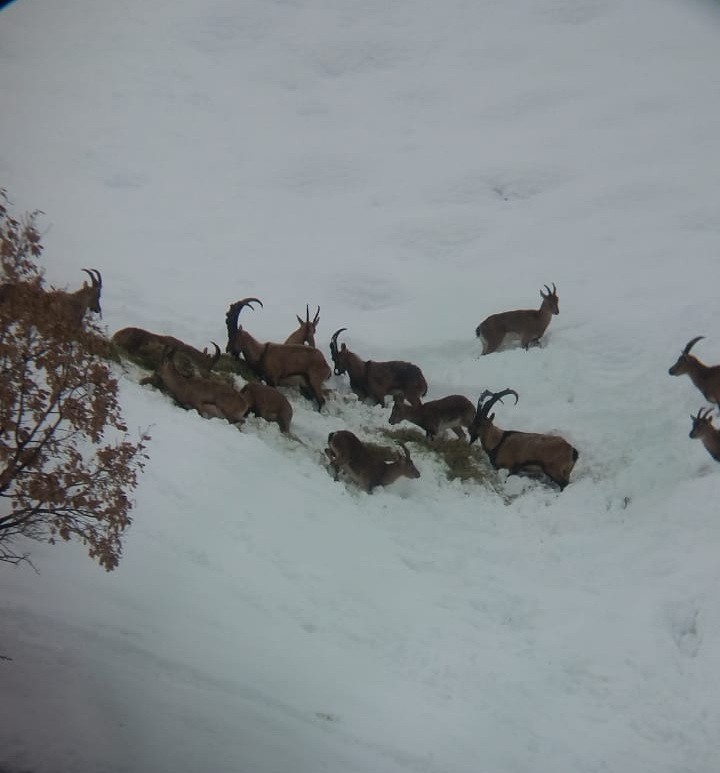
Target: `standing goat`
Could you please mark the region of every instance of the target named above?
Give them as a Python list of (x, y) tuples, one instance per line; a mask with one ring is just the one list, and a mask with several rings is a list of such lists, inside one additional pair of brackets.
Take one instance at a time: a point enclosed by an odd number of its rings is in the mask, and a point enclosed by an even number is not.
[(364, 443), (353, 433), (347, 430), (340, 430), (328, 434), (328, 447), (325, 452), (329, 459), (337, 480), (340, 471), (344, 472), (360, 487), (370, 494), (375, 487), (389, 485), (402, 476), (415, 479), (420, 477), (420, 473), (412, 461), (407, 447), (401, 443), (403, 453), (397, 452), (393, 461), (388, 461), (382, 457), (381, 452)]
[(384, 407), (386, 395), (399, 396), (415, 406), (419, 406), (428, 389), (424, 375), (418, 366), (404, 361), (387, 361), (381, 362), (365, 361), (346, 347), (344, 342), (338, 350), (337, 336), (347, 328), (341, 328), (334, 333), (331, 339), (330, 349), (336, 375), (348, 374), (352, 391), (361, 399), (371, 398), (375, 403)]
[(720, 365), (712, 366), (706, 366), (690, 353), (691, 348), (705, 336), (697, 336), (688, 342), (676, 362), (668, 371), (669, 375), (678, 376), (687, 373), (693, 383), (708, 401), (720, 406)]
[(410, 421), (425, 430), (427, 439), (432, 440), (446, 429), (451, 429), (460, 440), (466, 438), (463, 428), (469, 428), (475, 416), (475, 406), (466, 397), (459, 395), (451, 395), (446, 397), (415, 406), (404, 403), (400, 397), (396, 397), (389, 420), (390, 425), (394, 425), (404, 420)]
[(713, 427), (711, 416), (712, 409), (700, 409), (697, 416), (690, 416), (693, 423), (689, 436), (691, 438), (697, 438), (701, 440), (706, 449), (715, 460), (720, 462), (720, 429)]
[(520, 337), (521, 345), (527, 350), (531, 344), (539, 344), (540, 340), (549, 324), (552, 316), (559, 314), (559, 299), (557, 294), (554, 282), (552, 291), (546, 284), (547, 295), (541, 290), (542, 303), (538, 310), (526, 309), (503, 312), (491, 315), (478, 325), (476, 329), (476, 336), (483, 339), (483, 355), (496, 351), (507, 335), (514, 334)]
[[(174, 398), (178, 404), (187, 409), (194, 409), (205, 418), (222, 418), (233, 424), (241, 424), (250, 408), (244, 396), (229, 384), (223, 381), (203, 377), (187, 376), (180, 372), (174, 362), (175, 347), (165, 347), (155, 374), (165, 388)], [(152, 382), (154, 378), (150, 377), (140, 383)]]
[(23, 303), (23, 298), (28, 298), (27, 293), (31, 293), (35, 297), (39, 294), (46, 300), (49, 309), (66, 319), (73, 325), (80, 327), (88, 310), (101, 315), (100, 301), (102, 285), (102, 278), (100, 272), (95, 269), (82, 269), (91, 278), (91, 285), (84, 282), (81, 288), (73, 292), (56, 289), (45, 292), (38, 284), (28, 283), (7, 283), (0, 286), (0, 302)]
[(274, 387), (256, 382), (248, 382), (239, 392), (245, 399), (248, 405), (248, 412), (260, 417), (269, 422), (275, 422), (279, 425), (281, 432), (288, 434), (293, 414), (292, 406), (286, 397)]
[(250, 297), (231, 304), (226, 315), (226, 321), (228, 340), (226, 351), (238, 358), (241, 353), (252, 370), (270, 386), (276, 386), (289, 377), (301, 377), (302, 382), (309, 388), (320, 410), (325, 402), (322, 387), (331, 374), (331, 370), (322, 352), (318, 349), (302, 345), (267, 343), (259, 342), (238, 324), (238, 318), (241, 311), (246, 305), (252, 308), (252, 303), (263, 304), (258, 299)]
[(302, 320), (300, 316), (296, 315), (299, 325), (297, 329), (291, 333), (284, 342), (286, 344), (296, 344), (301, 345), (306, 344), (311, 347), (315, 347), (315, 335), (319, 321), (320, 306), (318, 306), (312, 322), (309, 317), (309, 305), (306, 305), (306, 319)]
[(479, 437), (483, 448), (495, 469), (507, 469), (509, 474), (542, 472), (563, 490), (569, 484), (569, 477), (578, 457), (578, 451), (560, 436), (502, 430), (493, 424), (495, 414), (490, 414), (491, 408), (506, 395), (513, 394), (517, 404), (518, 396), (516, 390), (506, 389), (495, 394), (485, 389), (478, 401), (476, 415), (469, 430), (471, 444)]

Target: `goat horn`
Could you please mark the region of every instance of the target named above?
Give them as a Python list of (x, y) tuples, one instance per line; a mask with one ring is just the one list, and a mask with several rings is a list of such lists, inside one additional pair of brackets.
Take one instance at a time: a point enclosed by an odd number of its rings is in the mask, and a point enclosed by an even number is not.
[[(518, 393), (512, 389), (508, 388), (496, 393), (489, 393), (491, 397), (482, 407), (482, 415), (487, 416), (495, 403), (499, 401), (502, 402), (502, 398), (510, 394), (515, 395), (515, 404), (517, 404), (519, 397)], [(483, 394), (484, 397), (487, 393), (487, 389)]]
[(346, 328), (341, 328), (334, 333), (331, 338), (331, 347), (333, 347), (337, 350), (337, 338), (340, 333), (345, 331), (348, 329)]
[(318, 304), (317, 309), (313, 321), (313, 325), (315, 325), (319, 322), (320, 308)]
[(547, 290), (548, 296), (552, 295), (552, 291), (550, 289), (547, 285), (544, 285), (544, 288)]
[(688, 354), (693, 346), (700, 340), (706, 336), (697, 336), (687, 343), (683, 351), (683, 354)]
[(95, 287), (99, 285), (98, 280), (96, 276), (91, 269), (83, 268), (82, 271), (86, 273), (87, 273), (91, 280), (93, 287)]
[(555, 296), (556, 292), (556, 287), (554, 282), (553, 284), (553, 293)]

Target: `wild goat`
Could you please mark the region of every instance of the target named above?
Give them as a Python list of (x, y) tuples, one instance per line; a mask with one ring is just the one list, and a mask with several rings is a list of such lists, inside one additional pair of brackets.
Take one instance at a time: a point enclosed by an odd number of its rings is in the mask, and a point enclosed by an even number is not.
[(86, 281), (81, 288), (73, 292), (55, 289), (46, 292), (40, 288), (38, 284), (30, 283), (7, 283), (0, 286), (0, 302), (11, 302), (22, 303), (23, 297), (27, 298), (27, 293), (44, 293), (49, 308), (62, 315), (74, 325), (80, 326), (87, 311), (101, 314), (100, 300), (102, 285), (102, 278), (100, 272), (95, 269), (82, 269), (92, 280), (89, 286)]
[(578, 451), (560, 436), (512, 431), (503, 431), (493, 424), (495, 414), (489, 413), (494, 404), (508, 394), (514, 395), (517, 403), (518, 393), (511, 389), (506, 389), (496, 394), (485, 390), (478, 401), (476, 415), (469, 429), (471, 444), (479, 437), (483, 448), (495, 469), (507, 469), (509, 474), (542, 472), (563, 490), (569, 484), (569, 477), (578, 457)]
[(62, 290), (53, 290), (50, 294), (50, 304), (57, 304), (72, 321), (79, 325), (81, 324), (85, 315), (88, 310), (101, 315), (100, 301), (102, 286), (102, 278), (100, 272), (95, 269), (82, 269), (92, 279), (89, 286), (85, 281), (82, 287), (74, 292), (69, 292)]
[(291, 333), (284, 342), (286, 344), (296, 344), (301, 345), (306, 344), (311, 347), (315, 347), (315, 335), (319, 321), (320, 306), (318, 306), (312, 322), (309, 317), (309, 305), (306, 305), (306, 319), (303, 321), (299, 315), (296, 315), (299, 325), (297, 329)]
[(400, 397), (396, 397), (389, 420), (390, 425), (394, 425), (404, 420), (410, 421), (425, 430), (427, 439), (432, 440), (446, 429), (451, 429), (461, 440), (466, 438), (463, 428), (468, 428), (472, 423), (475, 416), (475, 407), (469, 399), (460, 395), (452, 395), (416, 406), (404, 403)]
[(706, 366), (690, 353), (692, 347), (705, 336), (697, 336), (688, 342), (675, 364), (668, 371), (669, 375), (678, 376), (687, 373), (693, 383), (708, 401), (720, 406), (720, 365), (712, 366)]
[(712, 410), (709, 408), (704, 410), (700, 409), (697, 416), (690, 416), (693, 423), (689, 436), (691, 438), (699, 438), (702, 442), (706, 449), (715, 460), (720, 462), (720, 429), (713, 427), (711, 416)]
[(351, 390), (361, 399), (370, 398), (376, 403), (384, 407), (386, 395), (400, 396), (415, 406), (419, 406), (428, 389), (426, 380), (420, 368), (408, 362), (400, 361), (387, 361), (383, 362), (365, 361), (346, 347), (344, 342), (338, 350), (337, 336), (347, 328), (341, 328), (334, 333), (331, 339), (330, 349), (336, 375), (349, 374)]
[(216, 342), (211, 342), (216, 352), (210, 356), (206, 350), (201, 351), (172, 336), (159, 334), (135, 327), (128, 327), (117, 331), (112, 337), (112, 342), (130, 354), (139, 355), (158, 364), (166, 347), (173, 347), (177, 353), (186, 356), (202, 374), (206, 375), (210, 372), (221, 356), (220, 350)]
[(546, 284), (547, 295), (540, 291), (542, 302), (538, 310), (526, 309), (503, 312), (491, 315), (478, 325), (476, 329), (476, 336), (483, 339), (483, 355), (496, 351), (508, 334), (515, 334), (519, 336), (523, 347), (527, 350), (531, 344), (539, 344), (540, 340), (549, 324), (552, 316), (559, 314), (559, 300), (554, 282), (552, 291)]
[[(178, 404), (187, 409), (194, 409), (205, 418), (222, 418), (233, 424), (241, 424), (250, 408), (246, 398), (230, 384), (220, 380), (193, 376), (189, 377), (180, 372), (174, 362), (175, 348), (166, 346), (156, 371), (157, 377), (165, 388), (174, 398)], [(141, 383), (153, 383), (153, 377), (142, 379)]]
[(260, 343), (238, 324), (239, 312), (246, 306), (252, 307), (252, 303), (261, 303), (258, 299), (250, 297), (231, 304), (226, 315), (226, 321), (228, 340), (226, 351), (237, 357), (241, 354), (254, 372), (270, 386), (276, 386), (289, 377), (299, 376), (310, 390), (320, 410), (325, 402), (322, 387), (332, 372), (322, 352), (318, 349), (306, 346), (270, 343)]
[(239, 392), (245, 399), (248, 405), (248, 412), (260, 417), (269, 422), (275, 422), (279, 425), (281, 432), (288, 433), (293, 414), (292, 406), (286, 397), (275, 388), (256, 382), (248, 382)]
[(407, 447), (401, 443), (402, 453), (398, 451), (393, 461), (387, 461), (379, 451), (364, 443), (353, 433), (347, 430), (341, 430), (328, 434), (328, 447), (325, 452), (329, 459), (337, 481), (339, 472), (343, 471), (360, 487), (370, 494), (375, 487), (389, 485), (402, 476), (415, 479), (420, 477), (420, 473), (412, 461)]

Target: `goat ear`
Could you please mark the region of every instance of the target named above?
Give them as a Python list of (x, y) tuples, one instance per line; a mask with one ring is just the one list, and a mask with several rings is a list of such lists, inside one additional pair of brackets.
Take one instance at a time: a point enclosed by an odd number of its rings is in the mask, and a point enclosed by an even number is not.
[(343, 352), (347, 350), (346, 344), (344, 343), (342, 343), (341, 346), (341, 351), (343, 351)]
[(304, 320), (302, 320), (297, 314), (296, 316), (297, 320), (300, 325), (304, 325), (305, 324)]
[(491, 422), (493, 421), (495, 417), (495, 413), (493, 412), (488, 418)]

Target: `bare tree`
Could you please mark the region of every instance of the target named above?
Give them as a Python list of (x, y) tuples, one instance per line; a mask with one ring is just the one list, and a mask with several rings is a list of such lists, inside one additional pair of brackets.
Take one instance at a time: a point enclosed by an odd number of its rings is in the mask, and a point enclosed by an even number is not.
[[(132, 494), (147, 457), (145, 451), (149, 436), (143, 432), (136, 443), (128, 438), (118, 399), (118, 384), (102, 355), (107, 343), (90, 321), (79, 328), (57, 305), (48, 303), (41, 272), (35, 261), (42, 251), (34, 212), (20, 220), (11, 217), (5, 192), (0, 190), (0, 254), (4, 283), (0, 288), (0, 561), (16, 563), (27, 559), (20, 537), (43, 541), (78, 540), (87, 546), (89, 555), (108, 571), (116, 567), (122, 554), (122, 535), (131, 522)], [(1, 292), (10, 285), (14, 292)]]

